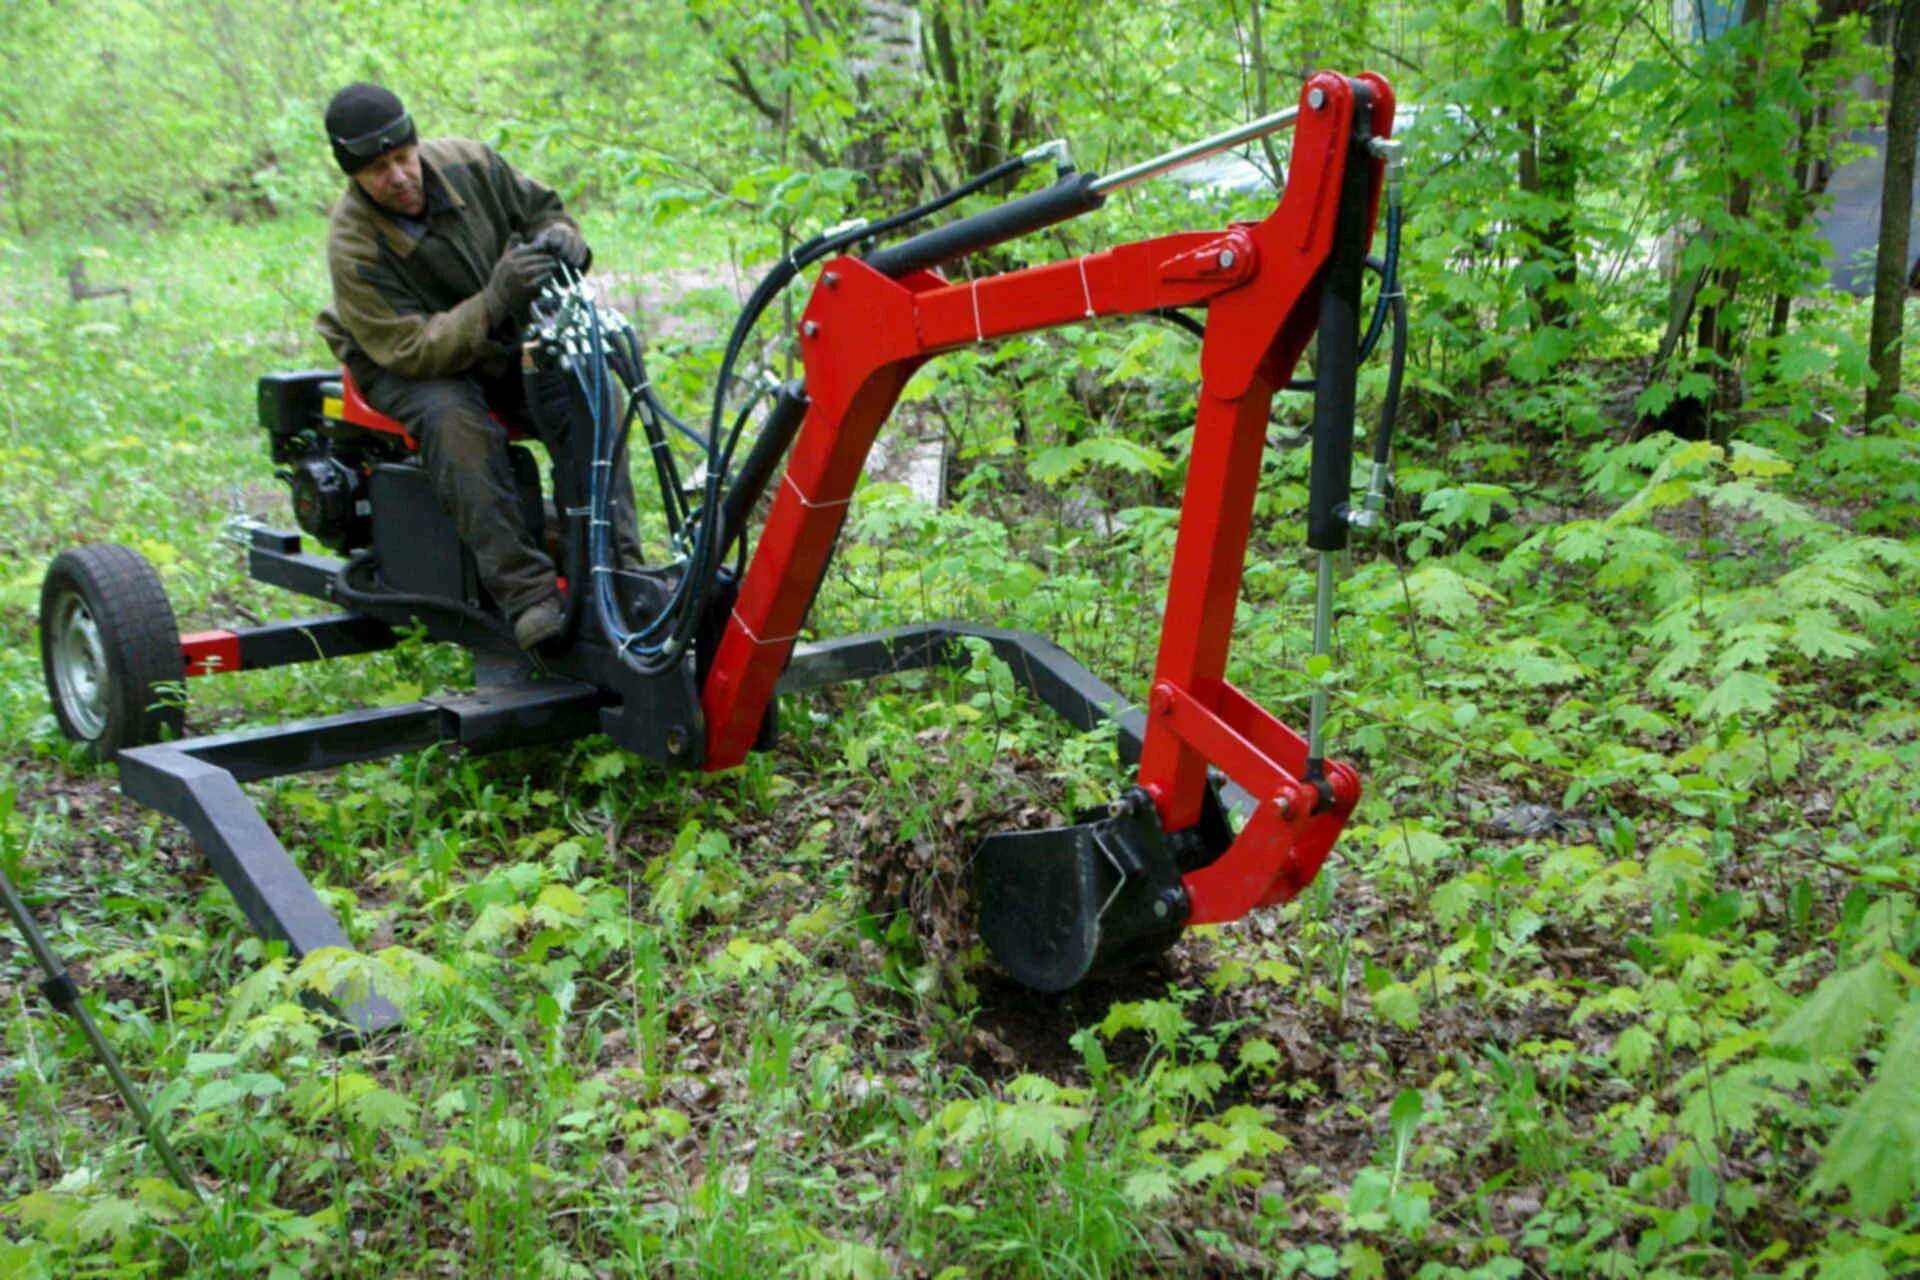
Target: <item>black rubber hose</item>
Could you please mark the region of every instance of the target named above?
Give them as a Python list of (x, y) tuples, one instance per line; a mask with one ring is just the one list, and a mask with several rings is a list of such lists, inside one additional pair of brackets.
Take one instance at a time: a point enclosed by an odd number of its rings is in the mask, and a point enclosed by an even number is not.
[[(709, 432), (704, 441), (708, 473), (689, 562), (690, 590), (677, 601), (681, 612), (660, 654), (643, 660), (622, 650), (622, 659), (649, 675), (671, 664), (689, 641), (704, 609), (709, 577), (720, 562), (723, 550), (711, 544), (721, 535), (721, 500), (727, 474), (750, 411), (743, 411), (723, 438), (724, 406), (734, 367), (755, 325), (773, 300), (812, 262), (855, 243), (884, 235), (946, 208), (966, 196), (1029, 167), (1030, 162), (1023, 156), (1009, 159), (928, 202), (875, 223), (817, 235), (786, 255), (759, 283), (736, 320), (726, 345), (709, 414)], [(660, 403), (643, 377), (640, 384), (649, 406), (676, 429), (701, 439)]]
[(1373, 453), (1374, 464), (1384, 467), (1388, 463), (1391, 452), (1393, 431), (1396, 424), (1408, 345), (1408, 321), (1405, 295), (1397, 293), (1390, 299), (1392, 311), (1392, 336), (1390, 350), (1388, 376)]
[(510, 641), (513, 634), (495, 616), (451, 598), (400, 592), (385, 588), (369, 591), (354, 587), (350, 577), (359, 570), (377, 567), (378, 556), (373, 548), (366, 548), (354, 554), (337, 571), (331, 584), (334, 597), (348, 604), (363, 607), (406, 607), (451, 614), (467, 619)]
[(781, 387), (772, 408), (763, 420), (755, 442), (730, 486), (723, 501), (720, 525), (720, 559), (724, 560), (734, 541), (741, 538), (749, 515), (764, 491), (774, 469), (793, 441), (804, 418), (808, 402), (801, 383), (797, 379)]
[(1196, 338), (1204, 340), (1206, 328), (1204, 323), (1175, 308), (1170, 307), (1151, 310), (1144, 314), (1163, 321), (1182, 329)]

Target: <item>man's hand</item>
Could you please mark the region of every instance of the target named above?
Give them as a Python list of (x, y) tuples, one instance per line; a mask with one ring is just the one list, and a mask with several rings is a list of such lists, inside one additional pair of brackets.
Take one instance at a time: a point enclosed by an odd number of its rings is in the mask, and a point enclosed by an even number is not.
[(516, 245), (508, 248), (499, 258), (482, 293), (486, 299), (489, 313), (496, 322), (505, 319), (519, 320), (524, 318), (531, 304), (552, 272), (554, 264), (550, 255), (532, 245)]
[(532, 243), (534, 247), (551, 253), (577, 271), (584, 271), (590, 258), (588, 245), (579, 231), (568, 223), (556, 222), (543, 229)]

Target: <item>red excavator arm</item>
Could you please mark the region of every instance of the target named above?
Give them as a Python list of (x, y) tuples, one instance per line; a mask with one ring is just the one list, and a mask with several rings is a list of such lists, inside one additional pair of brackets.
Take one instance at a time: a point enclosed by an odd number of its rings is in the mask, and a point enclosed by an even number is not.
[[(956, 284), (924, 268), (893, 278), (854, 256), (829, 261), (819, 275), (799, 328), (809, 406), (701, 694), (707, 723), (706, 769), (739, 763), (753, 744), (818, 587), (876, 433), (916, 369), (942, 352), (1045, 328), (1167, 308), (1206, 308), (1198, 413), (1138, 776), (1165, 834), (1200, 824), (1210, 765), (1240, 785), (1257, 805), (1230, 845), (1181, 877), (1186, 923), (1231, 920), (1258, 906), (1288, 901), (1311, 881), (1359, 796), (1359, 776), (1346, 765), (1309, 759), (1308, 742), (1224, 679), (1272, 397), (1288, 380), (1328, 311), (1329, 287), (1351, 292), (1343, 314), (1357, 315), (1358, 263), (1335, 262), (1367, 251), (1378, 207), (1382, 168), (1370, 140), (1390, 135), (1394, 95), (1383, 77), (1321, 73), (1303, 88), (1283, 197), (1266, 220), (1124, 244), (1068, 260)], [(1352, 433), (1352, 361), (1345, 370), (1344, 422), (1315, 426), (1315, 444), (1339, 473), (1315, 497), (1346, 493)], [(1344, 509), (1322, 511), (1310, 543), (1324, 553), (1344, 545)], [(1319, 380), (1335, 377), (1323, 335)]]

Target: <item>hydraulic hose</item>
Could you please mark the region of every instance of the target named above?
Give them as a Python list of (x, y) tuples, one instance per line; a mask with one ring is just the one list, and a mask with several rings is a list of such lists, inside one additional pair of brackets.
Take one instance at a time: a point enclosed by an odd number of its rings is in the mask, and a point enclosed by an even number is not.
[[(604, 599), (595, 582), (597, 603), (610, 636), (620, 637), (622, 658), (649, 675), (662, 671), (677, 662), (696, 633), (710, 583), (730, 541), (722, 514), (726, 485), (741, 438), (762, 393), (756, 392), (723, 434), (726, 397), (734, 381), (734, 370), (752, 332), (770, 305), (808, 265), (860, 242), (881, 237), (941, 211), (969, 195), (1028, 168), (1049, 152), (1043, 149), (1010, 159), (916, 207), (871, 223), (860, 223), (819, 234), (792, 250), (756, 285), (729, 334), (709, 411), (708, 432), (704, 441), (670, 413), (642, 379), (638, 392), (661, 418), (705, 446), (706, 472), (701, 504), (689, 517), (685, 538), (686, 565), (663, 615), (637, 633), (626, 633), (617, 616), (618, 602)], [(599, 543), (589, 537), (593, 577), (598, 581), (610, 569)], [(631, 653), (631, 638), (657, 636), (671, 616), (665, 638), (642, 654)], [(589, 519), (605, 521), (605, 504), (604, 500), (589, 504), (599, 512)], [(605, 467), (595, 466), (593, 478), (598, 494)], [(588, 398), (599, 422), (599, 399), (590, 394)], [(596, 345), (599, 339), (597, 314), (593, 326)], [(596, 447), (596, 464), (606, 456)], [(605, 526), (591, 524), (590, 534)]]
[[(1363, 362), (1370, 357), (1377, 343), (1389, 313), (1391, 297), (1398, 293), (1398, 269), (1401, 239), (1401, 210), (1396, 202), (1389, 205), (1386, 218), (1386, 241), (1384, 258), (1368, 255), (1365, 266), (1381, 278), (1381, 286), (1369, 319), (1368, 327), (1359, 347), (1359, 360)], [(1316, 387), (1315, 378), (1289, 380), (1283, 389), (1291, 391), (1313, 391)]]
[(361, 607), (404, 607), (455, 615), (481, 626), (496, 635), (511, 640), (511, 633), (490, 614), (451, 598), (396, 591), (382, 587), (370, 590), (353, 586), (352, 576), (364, 570), (377, 568), (378, 558), (375, 549), (365, 548), (352, 555), (334, 575), (331, 586), (332, 596), (350, 605)]

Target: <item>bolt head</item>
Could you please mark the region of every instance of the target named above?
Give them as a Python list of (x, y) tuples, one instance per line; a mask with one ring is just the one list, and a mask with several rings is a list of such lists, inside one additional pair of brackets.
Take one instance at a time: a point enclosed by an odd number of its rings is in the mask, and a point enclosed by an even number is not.
[(1231, 269), (1238, 258), (1232, 249), (1225, 249), (1219, 252), (1217, 259), (1218, 266), (1222, 269)]
[(1309, 92), (1308, 99), (1308, 106), (1314, 110), (1320, 110), (1325, 107), (1327, 99), (1324, 89), (1316, 87)]
[(822, 283), (826, 286), (830, 288), (836, 287), (839, 282), (839, 277), (838, 273), (832, 272), (825, 272), (822, 276)]
[(1158, 918), (1165, 919), (1169, 913), (1170, 907), (1164, 897), (1156, 900), (1153, 904), (1153, 914)]
[(820, 326), (817, 322), (811, 321), (805, 321), (802, 326), (802, 332), (803, 336), (810, 337), (816, 336), (820, 330)]

